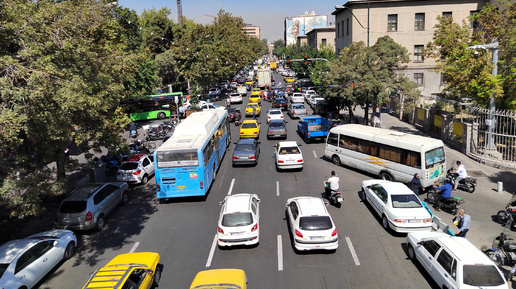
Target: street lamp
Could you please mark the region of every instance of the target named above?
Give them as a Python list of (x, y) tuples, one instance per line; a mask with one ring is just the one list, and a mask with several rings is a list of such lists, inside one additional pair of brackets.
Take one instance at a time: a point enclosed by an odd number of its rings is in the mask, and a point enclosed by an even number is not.
[[(493, 92), (490, 99), (489, 105), (490, 111), (490, 115), (489, 120), (486, 120), (486, 124), (488, 127), (488, 143), (486, 148), (492, 152), (496, 150), (494, 142), (494, 133), (495, 121), (494, 117), (495, 109), (495, 93)], [(497, 75), (497, 69), (498, 55), (499, 45), (498, 41), (493, 42), (495, 43), (480, 45), (476, 45), (468, 47), (467, 49), (473, 49), (475, 50), (480, 49), (487, 50), (491, 50), (493, 54), (492, 62), (493, 66), (492, 73), (494, 79)], [(479, 52), (475, 51), (474, 57), (476, 58), (478, 57), (478, 53)]]
[(364, 27), (358, 19), (354, 14), (352, 10), (349, 7), (341, 5), (335, 5), (334, 8), (337, 9), (348, 9), (352, 15), (363, 29), (367, 29), (367, 47), (369, 47), (369, 42), (370, 28), (369, 21), (370, 17), (370, 13), (369, 0), (368, 2), (368, 8), (367, 27)]

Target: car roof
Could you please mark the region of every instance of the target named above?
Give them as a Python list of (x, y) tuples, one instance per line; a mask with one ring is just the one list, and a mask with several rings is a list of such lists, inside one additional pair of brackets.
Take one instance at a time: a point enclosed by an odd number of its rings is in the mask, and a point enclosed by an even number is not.
[(300, 215), (308, 216), (323, 215), (329, 215), (326, 209), (326, 207), (322, 199), (315, 197), (305, 196), (307, 197), (298, 197), (290, 199), (290, 200), (294, 200), (298, 203), (299, 207), (299, 211)]
[(145, 154), (136, 154), (132, 156), (125, 161), (128, 162), (137, 162), (142, 158), (147, 155)]
[(90, 195), (92, 193), (96, 190), (101, 186), (104, 184), (96, 183), (91, 183), (93, 184), (88, 184), (81, 186), (77, 188), (66, 198), (65, 197), (65, 201), (74, 200), (82, 200), (87, 199)]
[(242, 194), (231, 195), (226, 197), (225, 200), (225, 208), (224, 212), (227, 213), (239, 212), (244, 211), (250, 211), (251, 209), (250, 205), (250, 201), (253, 195), (251, 194), (246, 193), (242, 193)]
[(415, 193), (411, 190), (404, 184), (400, 182), (382, 182), (381, 185), (390, 195), (400, 195), (413, 194)]
[(244, 120), (243, 123), (256, 123), (257, 125), (257, 120)]
[(9, 241), (0, 246), (0, 263), (10, 263), (20, 255), (37, 243), (41, 241), (37, 239), (20, 239), (16, 240)]
[(298, 146), (296, 141), (282, 141), (277, 144), (280, 146)]
[(274, 122), (275, 123), (283, 123), (284, 125), (284, 120), (282, 119), (273, 119), (269, 121), (269, 124)]
[(255, 140), (253, 139), (241, 139), (236, 143), (239, 144), (254, 144)]

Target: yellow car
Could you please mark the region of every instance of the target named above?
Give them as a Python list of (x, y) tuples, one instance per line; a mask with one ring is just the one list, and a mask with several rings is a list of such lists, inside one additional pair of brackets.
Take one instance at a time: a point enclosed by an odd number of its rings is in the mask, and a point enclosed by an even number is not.
[(246, 275), (244, 271), (240, 269), (213, 269), (199, 272), (194, 279), (189, 289), (200, 289), (223, 288), (232, 288), (246, 289), (247, 283)]
[(285, 82), (288, 83), (292, 83), (294, 82), (294, 78), (290, 76), (285, 76), (287, 77), (284, 77)]
[(255, 93), (253, 92), (249, 97), (249, 103), (256, 103), (261, 104), (261, 95), (259, 93)]
[(245, 115), (248, 116), (252, 116), (253, 114), (253, 108), (255, 108), (255, 115), (258, 116), (259, 116), (261, 112), (261, 108), (259, 104), (255, 102), (251, 102), (246, 106)]
[(252, 79), (248, 79), (247, 81), (246, 79), (246, 84), (249, 85), (254, 85), (254, 81)]
[(86, 284), (83, 288), (101, 288), (148, 289), (158, 286), (161, 275), (162, 267), (159, 263), (160, 257), (158, 253), (148, 252), (139, 252), (137, 253), (130, 253), (118, 255), (114, 258), (104, 267), (94, 272)]
[(241, 124), (240, 131), (240, 138), (254, 138), (258, 139), (259, 137), (260, 124), (255, 120), (246, 120)]
[(259, 88), (253, 88), (252, 91), (252, 95), (253, 93), (256, 94), (263, 94), (263, 91)]

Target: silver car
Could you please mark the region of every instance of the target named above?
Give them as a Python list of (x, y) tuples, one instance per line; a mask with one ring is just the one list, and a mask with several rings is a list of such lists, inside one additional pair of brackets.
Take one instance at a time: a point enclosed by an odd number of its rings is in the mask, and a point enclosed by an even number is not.
[(128, 190), (128, 184), (124, 182), (109, 182), (111, 183), (92, 184), (88, 184), (75, 189), (60, 205), (56, 214), (56, 228), (75, 230), (88, 230), (93, 229), (102, 230), (105, 226), (105, 217), (119, 204), (126, 203), (128, 199), (126, 191)]
[(287, 112), (290, 117), (293, 118), (299, 118), (299, 117), (307, 114), (307, 111), (305, 106), (301, 103), (291, 103), (288, 108)]
[(259, 143), (261, 143), (254, 139), (241, 139), (237, 143), (235, 148), (233, 154), (232, 162), (233, 166), (240, 165), (257, 165), (260, 151)]

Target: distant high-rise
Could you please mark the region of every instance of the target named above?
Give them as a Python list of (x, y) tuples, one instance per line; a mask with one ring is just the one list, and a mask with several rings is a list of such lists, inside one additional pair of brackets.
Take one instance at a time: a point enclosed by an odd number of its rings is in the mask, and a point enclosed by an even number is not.
[(304, 15), (302, 15), (291, 17), (286, 17), (284, 23), (284, 40), (286, 45), (292, 45), (296, 44), (298, 36), (305, 36), (307, 32), (315, 28), (326, 27), (328, 22), (328, 15), (316, 15), (313, 10), (310, 15), (307, 11)]
[(260, 39), (260, 27), (258, 26), (253, 26), (250, 24), (246, 24), (243, 28), (243, 30), (247, 35), (255, 37), (259, 39)]

